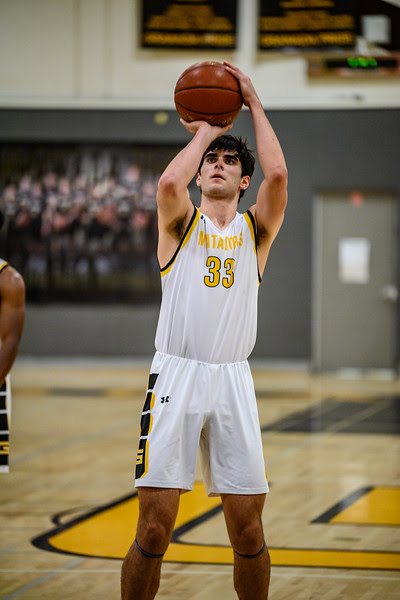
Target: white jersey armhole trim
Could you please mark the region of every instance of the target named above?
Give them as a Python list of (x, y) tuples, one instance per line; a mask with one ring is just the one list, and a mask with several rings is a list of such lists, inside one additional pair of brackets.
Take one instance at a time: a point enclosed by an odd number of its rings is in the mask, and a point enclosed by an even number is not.
[(262, 279), (258, 268), (258, 257), (257, 253), (256, 232), (256, 225), (254, 217), (250, 210), (248, 210), (245, 214), (244, 212), (244, 217), (249, 227), (253, 242), (254, 247), (254, 251), (257, 258), (257, 268), (259, 284), (260, 284)]
[(194, 211), (190, 221), (186, 230), (178, 246), (178, 247), (173, 256), (166, 266), (160, 269), (161, 277), (165, 276), (166, 274), (170, 272), (180, 250), (185, 246), (189, 239), (200, 217), (200, 212), (198, 208), (194, 205)]

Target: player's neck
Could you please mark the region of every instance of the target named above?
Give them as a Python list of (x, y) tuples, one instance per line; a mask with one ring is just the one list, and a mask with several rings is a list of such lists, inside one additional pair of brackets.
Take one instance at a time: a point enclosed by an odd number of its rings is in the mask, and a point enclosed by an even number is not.
[(206, 196), (203, 195), (201, 200), (200, 211), (204, 214), (220, 229), (224, 229), (232, 222), (236, 215), (238, 202), (237, 199), (210, 199)]

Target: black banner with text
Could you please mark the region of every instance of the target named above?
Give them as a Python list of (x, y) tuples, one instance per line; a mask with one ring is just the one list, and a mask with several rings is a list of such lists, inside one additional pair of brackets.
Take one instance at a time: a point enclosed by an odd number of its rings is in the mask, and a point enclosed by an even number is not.
[(356, 0), (260, 0), (258, 43), (259, 48), (263, 50), (317, 50), (333, 48), (349, 48), (355, 46), (356, 30)]
[(237, 0), (231, 0), (172, 0), (142, 0), (142, 24), (141, 41), (142, 47), (163, 48), (220, 49), (232, 49), (236, 47), (236, 30)]

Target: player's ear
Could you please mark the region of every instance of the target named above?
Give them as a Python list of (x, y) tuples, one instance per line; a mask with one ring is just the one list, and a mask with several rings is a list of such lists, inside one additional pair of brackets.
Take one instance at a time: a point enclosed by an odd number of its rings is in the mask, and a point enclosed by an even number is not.
[(196, 182), (196, 184), (199, 188), (201, 185), (201, 176), (199, 172), (197, 175)]
[(246, 175), (241, 178), (240, 188), (241, 190), (245, 190), (249, 187), (250, 183), (250, 176)]

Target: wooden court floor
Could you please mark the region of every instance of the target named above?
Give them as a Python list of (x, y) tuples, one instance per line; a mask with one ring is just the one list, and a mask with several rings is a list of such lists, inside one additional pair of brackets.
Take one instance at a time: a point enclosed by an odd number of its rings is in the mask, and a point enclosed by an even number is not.
[[(12, 372), (13, 408), (9, 474), (0, 474), (0, 600), (16, 599), (21, 600), (118, 600), (121, 561), (134, 535), (137, 507), (133, 478), (140, 419), (149, 365), (105, 360), (101, 362), (17, 362)], [(361, 377), (311, 375), (302, 370), (253, 367), (270, 489), (263, 516), (272, 562), (270, 600), (399, 600), (400, 592), (400, 382), (372, 372)], [(219, 499), (205, 497), (200, 472), (194, 491), (183, 496), (172, 543), (165, 557), (159, 598), (171, 600), (233, 600), (232, 560)]]

